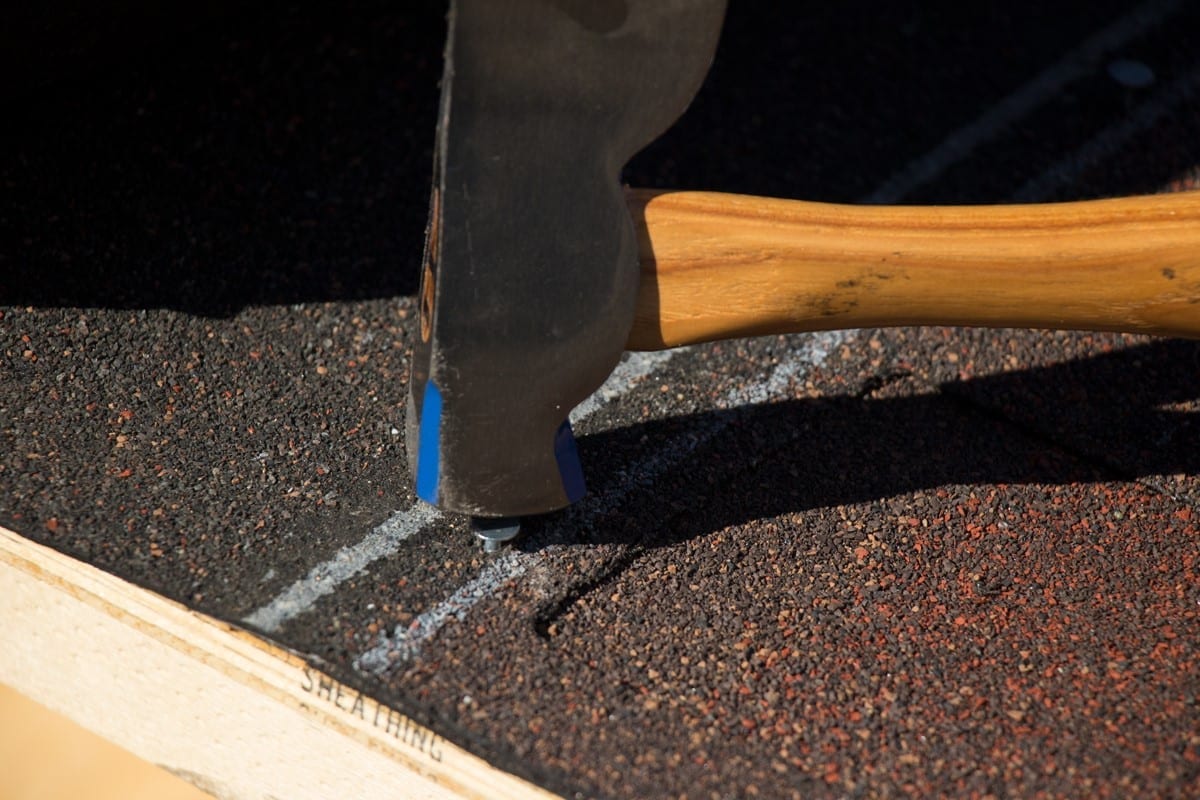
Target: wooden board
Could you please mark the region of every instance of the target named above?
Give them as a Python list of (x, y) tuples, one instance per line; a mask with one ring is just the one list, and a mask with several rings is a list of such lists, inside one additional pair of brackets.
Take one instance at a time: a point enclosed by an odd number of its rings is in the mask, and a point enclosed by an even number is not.
[(135, 756), (5, 685), (0, 684), (0, 795), (6, 800), (47, 800), (85, 798), (92, 800), (213, 800), (210, 795)]
[(313, 798), (379, 796), (437, 798), (519, 798), (552, 797), (543, 790), (499, 770), (391, 708), (336, 682), (298, 657), (242, 631), (0, 528), (0, 680), (147, 760), (160, 765), (219, 798)]

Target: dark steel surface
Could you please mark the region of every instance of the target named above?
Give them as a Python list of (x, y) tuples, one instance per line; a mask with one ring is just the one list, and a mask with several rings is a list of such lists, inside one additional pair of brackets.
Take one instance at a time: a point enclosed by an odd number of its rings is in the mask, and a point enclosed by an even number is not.
[(552, 512), (579, 498), (584, 487), (566, 415), (605, 381), (622, 353), (633, 318), (638, 279), (637, 244), (619, 178), (627, 160), (675, 121), (692, 99), (710, 65), (724, 10), (724, 0), (647, 0), (643, 2), (563, 3), (536, 1), (456, 0), (451, 6), (438, 133), (432, 211), (423, 281), (420, 338), (413, 358), (408, 431), (409, 460), (416, 463), (418, 495), (442, 508), (475, 515), (499, 517)]

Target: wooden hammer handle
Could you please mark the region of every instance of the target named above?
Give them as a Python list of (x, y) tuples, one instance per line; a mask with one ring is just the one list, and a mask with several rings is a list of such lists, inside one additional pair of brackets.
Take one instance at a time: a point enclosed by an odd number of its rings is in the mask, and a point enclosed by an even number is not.
[(628, 348), (654, 350), (720, 339), (800, 331), (925, 324), (1124, 331), (1200, 338), (1200, 192), (1054, 204), (957, 207), (848, 206), (712, 193), (629, 190), (628, 199), (638, 230), (642, 274), (636, 317)]

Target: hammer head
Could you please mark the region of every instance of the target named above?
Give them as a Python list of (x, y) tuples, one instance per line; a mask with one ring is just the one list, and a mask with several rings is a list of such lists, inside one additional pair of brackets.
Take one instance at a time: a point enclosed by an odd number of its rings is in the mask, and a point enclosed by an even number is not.
[(639, 271), (635, 235), (618, 176), (627, 159), (670, 126), (691, 101), (711, 63), (726, 0), (451, 0), (430, 213), (420, 296), (420, 338), (412, 362), (407, 441), (419, 497), (445, 509), (486, 517), (545, 513), (575, 502), (585, 490), (568, 416), (571, 409), (601, 385), (618, 361), (632, 323)]

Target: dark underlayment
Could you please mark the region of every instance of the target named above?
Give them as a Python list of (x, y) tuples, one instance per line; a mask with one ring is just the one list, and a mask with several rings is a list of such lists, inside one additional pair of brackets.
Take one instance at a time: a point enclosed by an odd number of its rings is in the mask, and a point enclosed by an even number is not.
[[(1197, 796), (1200, 785), (1200, 343), (1122, 335), (931, 328), (837, 332), (736, 341), (628, 358), (575, 422), (590, 493), (572, 510), (529, 522), (515, 545), (485, 556), (462, 520), (415, 503), (402, 442), (444, 31), (442, 3), (356, 3), (346, 7), (216, 3), (183, 12), (132, 3), (18, 15), (0, 55), (7, 112), (0, 140), (0, 525), (300, 652), (314, 668), (305, 691), (402, 739), (432, 759), (447, 740), (566, 797)], [(846, 3), (784, 12), (772, 4), (733, 4), (710, 78), (680, 123), (631, 162), (630, 185), (717, 190), (840, 202), (976, 203), (1075, 199), (1200, 188), (1200, 7), (1185, 2)], [(392, 707), (435, 732), (388, 721)]]

